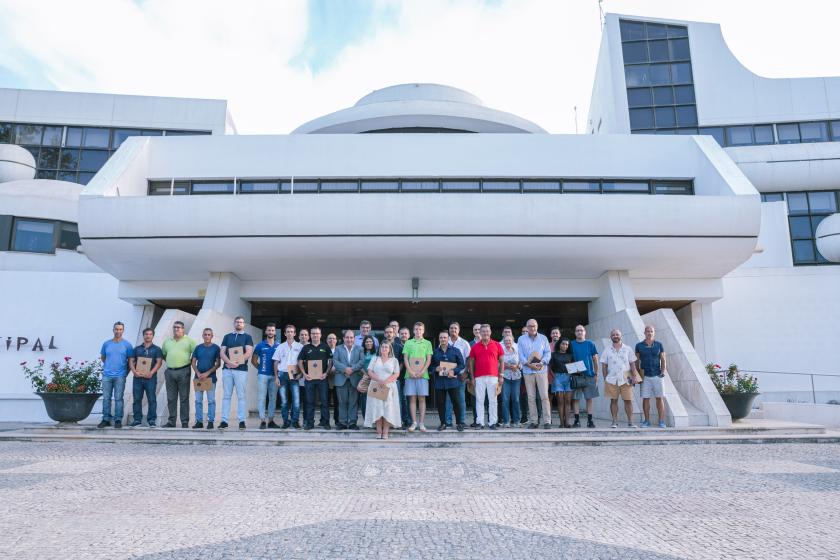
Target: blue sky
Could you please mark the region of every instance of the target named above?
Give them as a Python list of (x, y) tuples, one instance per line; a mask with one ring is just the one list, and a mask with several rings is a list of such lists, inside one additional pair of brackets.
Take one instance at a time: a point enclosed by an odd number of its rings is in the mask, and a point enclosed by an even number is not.
[[(443, 83), (471, 91), (488, 105), (534, 121), (550, 132), (575, 132), (575, 106), (579, 123), (585, 122), (600, 39), (598, 0), (193, 0), (0, 0), (0, 86), (148, 95), (226, 99), (240, 133), (286, 133), (312, 118), (346, 107), (373, 90), (400, 83), (421, 82)], [(767, 77), (840, 75), (840, 58), (836, 54), (836, 23), (840, 17), (840, 2), (829, 0), (770, 1), (766, 0), (604, 0), (603, 9), (608, 12), (721, 23), (726, 43), (750, 70)]]

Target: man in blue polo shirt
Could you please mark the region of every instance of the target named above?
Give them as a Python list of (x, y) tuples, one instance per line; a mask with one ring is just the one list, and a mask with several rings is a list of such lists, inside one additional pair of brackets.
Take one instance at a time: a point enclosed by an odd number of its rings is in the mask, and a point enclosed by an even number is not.
[[(106, 341), (101, 345), (100, 356), (103, 366), (102, 391), (102, 419), (97, 428), (109, 427), (113, 418), (115, 428), (121, 428), (122, 424), (125, 383), (128, 371), (128, 361), (134, 354), (132, 345), (127, 341), (123, 339), (125, 325), (121, 322), (116, 322), (113, 327), (113, 338)], [(111, 403), (112, 395), (115, 402), (113, 416), (111, 412)]]
[(207, 429), (213, 429), (215, 420), (217, 370), (221, 366), (220, 347), (212, 342), (214, 331), (210, 328), (204, 328), (202, 334), (203, 343), (196, 346), (192, 353), (191, 364), (196, 380), (211, 378), (212, 388), (206, 391), (195, 390), (195, 422), (193, 429), (203, 429), (203, 407), (204, 395), (206, 394), (208, 403), (207, 410)]
[[(223, 373), (223, 395), (222, 414), (220, 429), (227, 428), (230, 412), (232, 395), (235, 387), (237, 394), (237, 412), (240, 430), (246, 430), (245, 420), (247, 412), (246, 388), (248, 369), (248, 363), (253, 353), (254, 347), (253, 339), (245, 330), (245, 317), (239, 316), (234, 319), (234, 332), (226, 334), (223, 339), (221, 347), (221, 357), (224, 364)], [(234, 348), (242, 348), (242, 358), (238, 361), (233, 361), (229, 351)]]
[[(272, 357), (280, 344), (276, 339), (276, 324), (268, 323), (265, 329), (265, 338), (255, 347), (251, 362), (258, 370), (258, 411), (260, 419), (259, 429), (272, 428), (276, 429), (280, 427), (273, 421), (276, 409), (277, 386), (273, 366)], [(268, 400), (268, 411), (266, 415), (266, 396)]]

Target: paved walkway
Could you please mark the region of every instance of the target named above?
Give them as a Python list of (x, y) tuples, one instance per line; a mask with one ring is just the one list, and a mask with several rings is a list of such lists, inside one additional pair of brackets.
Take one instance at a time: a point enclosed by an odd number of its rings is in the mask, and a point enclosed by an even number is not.
[(276, 559), (435, 558), (528, 559), (557, 558), (698, 559), (837, 558), (840, 554), (840, 444), (709, 445), (550, 447), (520, 446), (434, 449), (335, 447), (267, 447), (122, 444), (87, 442), (44, 443), (0, 442), (0, 556), (17, 559), (84, 558), (267, 558)]

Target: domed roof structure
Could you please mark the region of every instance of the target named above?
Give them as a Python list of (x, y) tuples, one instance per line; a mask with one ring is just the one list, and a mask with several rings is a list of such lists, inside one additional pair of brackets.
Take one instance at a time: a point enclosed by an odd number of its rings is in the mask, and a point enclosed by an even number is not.
[(534, 123), (512, 114), (486, 107), (479, 98), (461, 89), (439, 84), (401, 84), (377, 90), (361, 98), (354, 106), (317, 118), (298, 127), (292, 134), (335, 133), (415, 132), (532, 133), (546, 133), (543, 129)]
[(21, 180), (33, 179), (36, 172), (36, 163), (31, 153), (24, 148), (13, 144), (0, 144), (0, 183)]

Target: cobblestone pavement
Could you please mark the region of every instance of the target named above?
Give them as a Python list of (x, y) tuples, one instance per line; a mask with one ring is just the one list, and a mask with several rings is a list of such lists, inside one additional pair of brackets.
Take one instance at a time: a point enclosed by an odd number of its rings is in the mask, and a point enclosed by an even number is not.
[(74, 443), (45, 444), (0, 442), (0, 557), (17, 559), (88, 558), (257, 558), (290, 559), (419, 558), (546, 559), (550, 558), (697, 559), (840, 558), (840, 444), (684, 445), (546, 448), (521, 446), (482, 448), (404, 449), (257, 447)]

